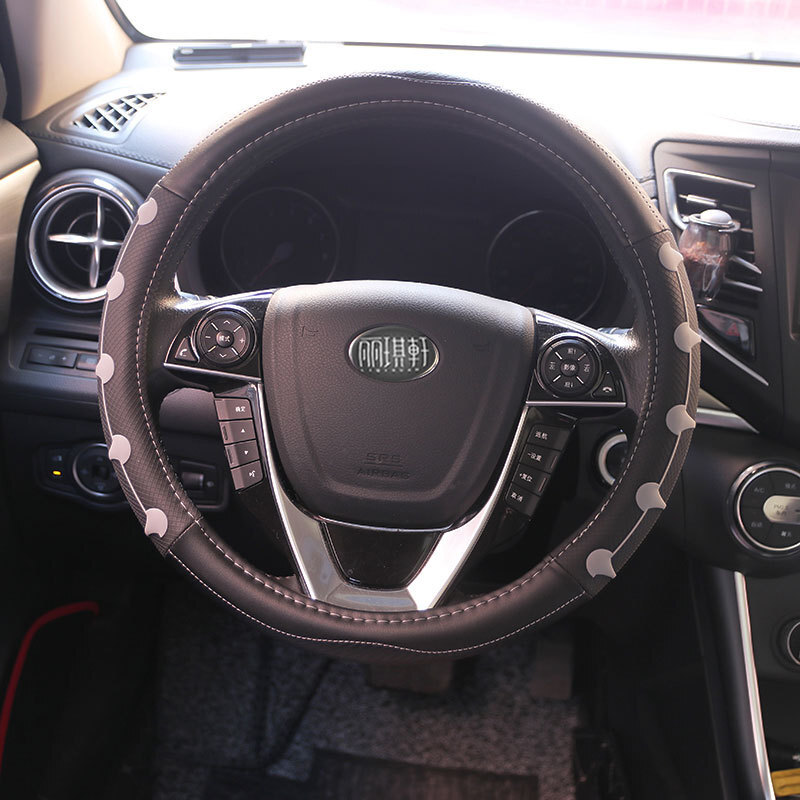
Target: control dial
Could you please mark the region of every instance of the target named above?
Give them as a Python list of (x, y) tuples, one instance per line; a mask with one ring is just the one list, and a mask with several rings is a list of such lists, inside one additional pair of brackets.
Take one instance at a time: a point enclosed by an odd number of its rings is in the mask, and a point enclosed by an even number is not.
[(229, 366), (240, 363), (246, 359), (251, 351), (255, 336), (254, 324), (245, 313), (237, 310), (221, 309), (213, 312), (201, 322), (196, 334), (197, 347), (203, 357), (214, 364)]
[(545, 347), (540, 363), (540, 374), (545, 387), (555, 394), (562, 397), (573, 397), (585, 394), (592, 390), (597, 380), (600, 369), (599, 359), (593, 347), (585, 341), (575, 338), (562, 338)]
[(800, 547), (800, 470), (776, 465), (763, 465), (749, 470), (742, 475), (734, 486), (734, 517), (736, 525), (749, 542), (761, 550), (776, 552), (788, 552)]

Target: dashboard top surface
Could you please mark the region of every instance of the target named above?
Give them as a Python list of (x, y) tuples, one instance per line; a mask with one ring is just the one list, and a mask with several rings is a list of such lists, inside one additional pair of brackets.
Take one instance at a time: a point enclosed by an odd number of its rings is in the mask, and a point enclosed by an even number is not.
[[(652, 180), (652, 147), (659, 139), (684, 139), (789, 147), (800, 146), (800, 128), (789, 104), (776, 103), (774, 98), (795, 96), (800, 80), (798, 66), (572, 54), (530, 53), (313, 43), (308, 44), (303, 65), (218, 69), (174, 69), (171, 43), (148, 43), (131, 46), (121, 73), (25, 122), (24, 127), (30, 134), (54, 138), (164, 167), (171, 166), (202, 137), (245, 108), (281, 92), (328, 77), (367, 72), (408, 71), (409, 77), (454, 75), (493, 84), (543, 103), (581, 126), (614, 153), (640, 181)], [(126, 90), (165, 93), (118, 144), (67, 133), (56, 123), (64, 113), (91, 98), (124, 94)]]

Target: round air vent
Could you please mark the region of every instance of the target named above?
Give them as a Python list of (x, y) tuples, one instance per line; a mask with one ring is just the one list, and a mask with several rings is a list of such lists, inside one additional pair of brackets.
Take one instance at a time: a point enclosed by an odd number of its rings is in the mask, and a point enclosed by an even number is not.
[(72, 303), (96, 303), (104, 298), (105, 288), (123, 241), (143, 198), (133, 188), (111, 175), (91, 170), (77, 170), (63, 173), (53, 178), (43, 187), (31, 216), (28, 237), (28, 260), (33, 275), (45, 290), (58, 299)]

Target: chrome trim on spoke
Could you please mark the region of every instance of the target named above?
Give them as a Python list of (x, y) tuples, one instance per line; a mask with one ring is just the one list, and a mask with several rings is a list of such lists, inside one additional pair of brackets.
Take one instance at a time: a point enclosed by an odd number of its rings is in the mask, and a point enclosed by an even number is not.
[(323, 520), (311, 516), (296, 506), (283, 489), (270, 438), (262, 387), (252, 382), (246, 393), (257, 412), (257, 431), (266, 463), (266, 471), (287, 539), (304, 589), (310, 598), (350, 609), (376, 612), (421, 611), (434, 607), (454, 580), (474, 548), (500, 498), (514, 463), (514, 455), (521, 441), (527, 417), (527, 408), (523, 408), (515, 434), (501, 473), (489, 498), (480, 510), (464, 524), (441, 533), (422, 567), (406, 587), (394, 590), (367, 589), (350, 584), (342, 577), (329, 550)]
[(734, 578), (738, 616), (744, 660), (748, 707), (756, 754), (757, 766), (764, 800), (775, 800), (767, 752), (756, 669), (752, 643), (752, 636), (745, 577), (736, 571)]
[(173, 362), (165, 361), (162, 365), (169, 370), (177, 370), (207, 376), (228, 378), (248, 383), (261, 383), (261, 379), (257, 377), (232, 372), (220, 371)]

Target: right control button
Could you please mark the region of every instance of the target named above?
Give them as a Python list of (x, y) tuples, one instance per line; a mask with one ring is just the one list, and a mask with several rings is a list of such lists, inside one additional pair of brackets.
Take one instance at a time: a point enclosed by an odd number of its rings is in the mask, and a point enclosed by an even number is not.
[(564, 397), (574, 397), (590, 392), (598, 378), (600, 369), (599, 360), (591, 345), (579, 339), (566, 338), (555, 341), (544, 350), (540, 363), (540, 374), (546, 387), (556, 395)]

